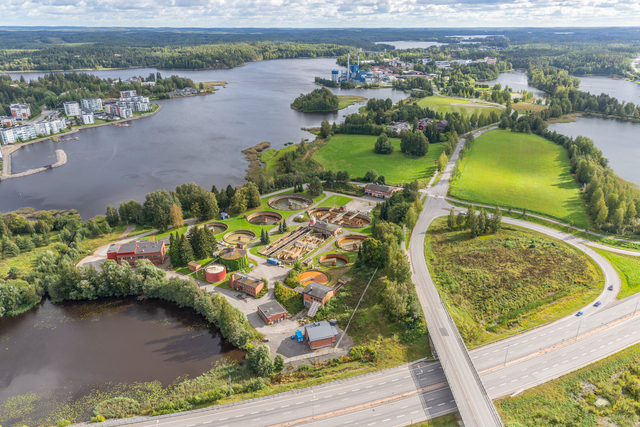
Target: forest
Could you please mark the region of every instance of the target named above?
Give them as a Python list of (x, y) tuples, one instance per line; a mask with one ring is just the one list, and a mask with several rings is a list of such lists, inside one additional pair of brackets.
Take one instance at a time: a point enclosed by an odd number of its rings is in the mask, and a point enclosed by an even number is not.
[(41, 106), (45, 105), (50, 108), (60, 108), (64, 102), (71, 101), (79, 102), (84, 98), (118, 98), (120, 90), (136, 90), (138, 95), (161, 98), (168, 97), (166, 93), (187, 87), (196, 87), (195, 83), (190, 79), (177, 76), (162, 78), (161, 72), (151, 73), (147, 76), (141, 76), (143, 81), (156, 83), (152, 85), (143, 85), (139, 82), (125, 83), (119, 80), (103, 79), (87, 73), (52, 73), (28, 82), (23, 79), (14, 82), (8, 75), (0, 75), (0, 115), (11, 115), (9, 107), (10, 103), (25, 103), (31, 106), (32, 115), (37, 116)]
[(326, 88), (322, 88), (320, 89), (316, 89), (306, 95), (302, 94), (291, 103), (291, 108), (305, 112), (318, 112), (337, 111), (339, 106), (339, 98)]

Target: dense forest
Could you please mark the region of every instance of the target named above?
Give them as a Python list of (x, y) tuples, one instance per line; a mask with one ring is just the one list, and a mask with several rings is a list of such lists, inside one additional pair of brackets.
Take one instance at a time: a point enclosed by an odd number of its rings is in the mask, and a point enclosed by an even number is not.
[(64, 102), (71, 101), (79, 102), (82, 98), (119, 98), (119, 90), (136, 90), (139, 95), (162, 98), (167, 97), (166, 93), (186, 87), (196, 87), (195, 83), (190, 79), (177, 76), (163, 78), (159, 72), (143, 76), (142, 81), (154, 82), (154, 85), (143, 85), (139, 82), (125, 83), (119, 80), (103, 79), (87, 73), (52, 73), (27, 82), (23, 79), (14, 82), (8, 75), (0, 75), (0, 115), (10, 115), (9, 103), (25, 103), (31, 105), (32, 116), (38, 116), (40, 107), (44, 105), (50, 108), (61, 107)]
[(314, 91), (306, 95), (302, 94), (291, 103), (291, 108), (305, 112), (318, 112), (337, 111), (339, 106), (339, 98), (326, 88), (312, 90)]

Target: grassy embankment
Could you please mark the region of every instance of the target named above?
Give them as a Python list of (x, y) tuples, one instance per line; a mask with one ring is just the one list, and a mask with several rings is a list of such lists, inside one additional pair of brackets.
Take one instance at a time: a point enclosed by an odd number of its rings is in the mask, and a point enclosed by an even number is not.
[(430, 420), (420, 423), (414, 424), (408, 427), (459, 427), (460, 425), (458, 422), (455, 414), (449, 414), (447, 415), (441, 416), (434, 419)]
[(433, 175), (436, 165), (436, 161), (444, 149), (444, 144), (431, 144), (427, 155), (419, 158), (407, 156), (400, 151), (400, 139), (394, 138), (390, 139), (394, 146), (394, 152), (389, 155), (376, 154), (374, 150), (377, 137), (364, 135), (335, 135), (314, 154), (314, 159), (328, 170), (338, 171), (347, 170), (352, 177), (363, 177), (369, 169), (373, 169), (380, 175), (384, 175), (389, 183), (399, 184), (416, 180), (429, 180)]
[(640, 382), (640, 343), (616, 354), (552, 381), (526, 391), (514, 398), (504, 398), (496, 401), (496, 406), (505, 425), (514, 427), (555, 426), (589, 427), (604, 426), (638, 426), (637, 409), (640, 404), (640, 394), (638, 390)]
[(560, 318), (574, 312), (596, 298), (603, 286), (603, 275), (591, 259), (573, 247), (535, 232), (504, 224), (502, 230), (493, 235), (486, 235), (471, 240), (468, 231), (449, 231), (446, 227), (446, 218), (440, 218), (433, 222), (425, 240), (425, 256), (435, 283), (467, 345), (471, 347), (494, 341)]
[(318, 207), (340, 207), (347, 204), (348, 203), (354, 199), (346, 196), (334, 195), (329, 197), (328, 198), (318, 205)]
[(598, 249), (593, 249), (596, 251), (607, 259), (613, 266), (618, 273), (620, 277), (622, 284), (620, 293), (617, 296), (618, 300), (635, 294), (640, 291), (640, 257), (622, 254), (616, 254), (611, 252)]
[(460, 175), (452, 180), (450, 191), (451, 196), (465, 201), (510, 207), (544, 215), (583, 228), (589, 228), (589, 223), (580, 194), (578, 185), (571, 174), (568, 156), (565, 149), (536, 135), (532, 135), (496, 130), (487, 133), (476, 139), (470, 151), (458, 164)]
[(544, 110), (548, 108), (548, 106), (535, 104), (530, 102), (520, 102), (516, 103), (512, 103), (512, 108), (520, 113), (539, 112)]
[(342, 95), (338, 95), (339, 101), (338, 110), (340, 110), (348, 107), (357, 103), (366, 101), (368, 98), (362, 96)]
[(468, 118), (474, 114), (482, 115), (488, 115), (493, 111), (500, 115), (503, 110), (499, 107), (480, 103), (476, 103), (470, 100), (453, 98), (435, 95), (420, 99), (415, 103), (422, 108), (429, 108), (440, 113), (445, 114), (451, 112), (457, 112), (466, 115)]

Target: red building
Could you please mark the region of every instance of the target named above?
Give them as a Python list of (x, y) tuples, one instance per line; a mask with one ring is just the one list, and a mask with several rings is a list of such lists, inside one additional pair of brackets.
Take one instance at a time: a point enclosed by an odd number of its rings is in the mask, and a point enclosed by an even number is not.
[(382, 198), (386, 199), (391, 197), (395, 192), (399, 190), (399, 188), (384, 185), (372, 184), (370, 183), (365, 186), (365, 195)]
[(331, 298), (334, 296), (334, 289), (316, 282), (310, 282), (305, 288), (303, 292), (303, 302), (306, 307), (311, 307), (313, 302), (317, 302), (323, 305)]
[(148, 259), (154, 264), (161, 264), (165, 261), (166, 249), (164, 241), (153, 242), (149, 242), (145, 240), (137, 240), (132, 242), (122, 244), (118, 243), (112, 244), (109, 248), (107, 254), (107, 259), (111, 259), (116, 261), (119, 265), (124, 260), (133, 266), (138, 259)]
[(242, 273), (233, 273), (230, 277), (230, 286), (235, 290), (244, 292), (253, 296), (256, 296), (264, 287), (264, 281)]
[(313, 350), (329, 346), (336, 342), (337, 334), (337, 329), (325, 320), (323, 321), (313, 323), (305, 325), (305, 337), (307, 340), (311, 349)]
[(277, 323), (286, 319), (287, 315), (287, 311), (281, 304), (276, 301), (272, 301), (258, 306), (258, 313), (265, 323), (270, 324)]

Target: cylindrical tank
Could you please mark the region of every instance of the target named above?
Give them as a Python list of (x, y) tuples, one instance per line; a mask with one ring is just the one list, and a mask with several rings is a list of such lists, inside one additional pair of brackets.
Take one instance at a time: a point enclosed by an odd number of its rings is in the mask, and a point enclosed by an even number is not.
[(221, 281), (226, 278), (226, 267), (223, 265), (217, 264), (213, 264), (205, 267), (205, 272), (206, 280), (211, 283), (216, 283)]

